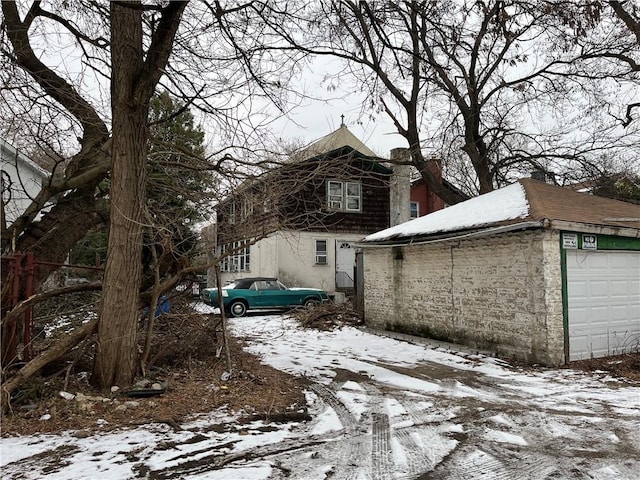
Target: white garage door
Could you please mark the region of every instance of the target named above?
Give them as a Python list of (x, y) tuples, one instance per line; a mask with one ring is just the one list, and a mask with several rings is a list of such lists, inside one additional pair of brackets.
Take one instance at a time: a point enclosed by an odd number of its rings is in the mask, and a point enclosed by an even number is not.
[(637, 350), (640, 342), (640, 252), (624, 251), (601, 251), (567, 250), (567, 282), (570, 361), (617, 354)]

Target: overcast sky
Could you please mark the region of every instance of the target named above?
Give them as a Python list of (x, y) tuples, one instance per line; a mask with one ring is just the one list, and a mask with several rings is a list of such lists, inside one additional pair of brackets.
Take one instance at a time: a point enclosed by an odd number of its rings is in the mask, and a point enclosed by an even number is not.
[(355, 98), (351, 101), (337, 99), (327, 103), (318, 101), (311, 102), (306, 106), (297, 108), (291, 120), (283, 119), (277, 122), (274, 128), (274, 134), (287, 140), (304, 139), (306, 143), (310, 143), (326, 135), (339, 128), (341, 124), (341, 115), (344, 115), (344, 122), (350, 131), (377, 154), (382, 157), (388, 158), (390, 149), (406, 146), (406, 141), (397, 132), (386, 116), (379, 114), (373, 121), (367, 114), (361, 115), (360, 110), (361, 101)]
[[(341, 115), (344, 115), (344, 122), (350, 131), (377, 154), (388, 159), (390, 149), (406, 146), (406, 140), (400, 136), (386, 114), (380, 113), (373, 117), (370, 111), (363, 112), (362, 107), (366, 100), (365, 93), (350, 93), (358, 90), (358, 86), (344, 80), (344, 76), (339, 75), (340, 65), (337, 61), (326, 57), (315, 59), (295, 83), (310, 96), (293, 110), (292, 114), (275, 122), (273, 134), (287, 141), (294, 141), (302, 138), (306, 143), (310, 143), (338, 129), (342, 122)], [(329, 91), (326, 75), (339, 76), (342, 80), (333, 79), (331, 83), (337, 89)]]

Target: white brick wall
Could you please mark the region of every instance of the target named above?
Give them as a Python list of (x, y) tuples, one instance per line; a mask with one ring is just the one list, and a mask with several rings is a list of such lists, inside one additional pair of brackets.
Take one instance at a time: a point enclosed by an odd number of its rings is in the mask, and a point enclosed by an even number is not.
[(525, 361), (553, 365), (564, 364), (562, 305), (559, 242), (557, 232), (537, 230), (481, 238), (422, 245), (381, 248), (364, 248), (364, 276), (365, 322), (372, 327), (417, 334), (483, 349), (490, 349), (501, 355), (518, 358)]

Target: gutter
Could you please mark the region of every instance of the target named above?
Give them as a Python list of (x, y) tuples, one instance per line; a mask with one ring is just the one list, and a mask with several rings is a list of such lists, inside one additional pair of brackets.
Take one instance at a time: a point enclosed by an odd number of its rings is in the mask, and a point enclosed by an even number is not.
[(449, 236), (428, 240), (428, 239), (416, 241), (411, 240), (400, 243), (387, 243), (381, 244), (359, 243), (353, 245), (360, 248), (382, 248), (430, 244), (472, 238), (479, 238), (513, 231), (540, 228), (546, 228), (552, 225), (545, 219), (540, 221), (531, 221), (508, 225), (501, 226), (468, 233)]

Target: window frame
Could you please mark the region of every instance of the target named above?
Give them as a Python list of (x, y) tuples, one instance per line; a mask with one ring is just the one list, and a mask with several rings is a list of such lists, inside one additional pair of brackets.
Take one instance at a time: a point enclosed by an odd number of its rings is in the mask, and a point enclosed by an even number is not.
[[(362, 191), (361, 182), (346, 181), (344, 185), (344, 197), (345, 211), (350, 212), (362, 212)], [(353, 199), (357, 200), (357, 208), (349, 208), (350, 200), (355, 200)], [(355, 186), (357, 190), (357, 194), (355, 195), (350, 193), (350, 187), (352, 187)]]
[[(326, 185), (326, 205), (328, 210), (352, 213), (362, 212), (362, 183), (358, 181), (327, 180)], [(358, 203), (356, 208), (350, 206), (353, 202)], [(358, 193), (351, 193), (354, 186)], [(337, 192), (339, 189), (339, 195)]]
[[(329, 210), (339, 211), (343, 210), (344, 201), (343, 190), (343, 182), (335, 180), (327, 180), (327, 206)], [(339, 187), (339, 195), (334, 193), (332, 187), (334, 185)], [(334, 205), (335, 202), (338, 205)]]
[[(410, 204), (410, 219), (415, 219), (420, 217), (420, 203), (416, 201), (411, 201)], [(413, 208), (415, 204), (415, 217), (413, 214), (414, 210)]]
[[(320, 266), (328, 265), (328, 249), (329, 243), (327, 239), (314, 239), (314, 251), (315, 265), (322, 265)], [(324, 251), (318, 248), (320, 243), (324, 243)], [(324, 257), (324, 262), (322, 261), (322, 257)]]
[(244, 241), (237, 241), (222, 246), (222, 252), (230, 250), (238, 250), (233, 253), (223, 258), (220, 264), (220, 271), (225, 273), (234, 272), (250, 272), (250, 258), (251, 254), (250, 249), (250, 240)]

